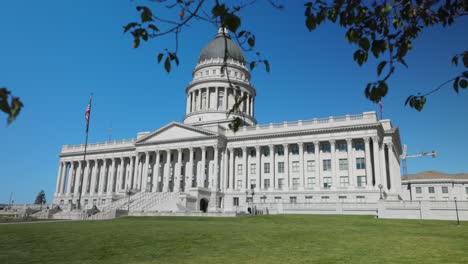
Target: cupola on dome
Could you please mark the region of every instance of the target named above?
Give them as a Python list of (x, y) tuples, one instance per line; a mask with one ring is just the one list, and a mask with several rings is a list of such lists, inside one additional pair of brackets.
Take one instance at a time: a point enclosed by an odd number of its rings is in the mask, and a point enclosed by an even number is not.
[[(227, 46), (227, 57), (243, 63), (245, 62), (245, 58), (243, 53), (241, 49), (237, 44), (232, 41), (230, 36), (225, 29), (220, 28), (217, 35), (216, 35), (214, 40), (213, 40), (207, 45), (203, 49), (199, 58), (198, 62), (201, 62), (205, 60), (220, 58), (224, 58), (225, 54), (225, 49)], [(222, 37), (226, 35), (226, 38)]]

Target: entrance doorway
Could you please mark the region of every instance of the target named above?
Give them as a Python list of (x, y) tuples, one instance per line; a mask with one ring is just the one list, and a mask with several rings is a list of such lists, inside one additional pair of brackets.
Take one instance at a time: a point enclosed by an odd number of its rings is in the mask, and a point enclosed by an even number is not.
[(208, 204), (208, 200), (204, 198), (203, 197), (200, 201), (200, 211), (204, 212), (205, 213), (207, 212)]

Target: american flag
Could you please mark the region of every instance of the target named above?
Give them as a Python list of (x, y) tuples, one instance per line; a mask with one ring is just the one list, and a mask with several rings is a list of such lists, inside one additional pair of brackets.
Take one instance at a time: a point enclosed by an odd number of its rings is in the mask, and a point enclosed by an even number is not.
[(383, 109), (382, 101), (379, 101), (378, 105), (379, 104), (380, 115), (380, 119), (382, 119), (382, 115)]
[(88, 104), (86, 110), (85, 114), (86, 124), (86, 132), (88, 132), (89, 127), (89, 123), (91, 110), (92, 96), (91, 96)]

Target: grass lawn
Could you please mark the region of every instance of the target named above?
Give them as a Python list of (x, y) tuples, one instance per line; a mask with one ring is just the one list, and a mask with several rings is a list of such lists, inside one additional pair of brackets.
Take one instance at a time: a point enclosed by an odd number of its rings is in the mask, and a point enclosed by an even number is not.
[(452, 221), (378, 220), (368, 216), (325, 216), (281, 215), (252, 217), (222, 218), (167, 217), (124, 218), (106, 221), (61, 222), (0, 225), (0, 264), (18, 263), (363, 263), (468, 263), (468, 223), (463, 221), (459, 227)]

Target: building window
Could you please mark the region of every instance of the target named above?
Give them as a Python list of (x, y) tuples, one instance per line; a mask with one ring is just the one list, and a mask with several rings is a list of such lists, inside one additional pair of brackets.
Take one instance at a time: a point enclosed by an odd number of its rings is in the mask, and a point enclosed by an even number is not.
[(307, 171), (310, 172), (314, 172), (315, 170), (315, 161), (311, 160), (308, 160), (307, 163)]
[(270, 173), (270, 163), (264, 163), (264, 173)]
[(468, 187), (465, 187), (465, 193), (468, 194)]
[(344, 142), (345, 143), (341, 142), (339, 143), (338, 144), (338, 151), (341, 152), (347, 152), (347, 144), (348, 143)]
[(292, 153), (292, 155), (299, 155), (299, 150), (298, 146), (293, 146), (291, 151)]
[(278, 173), (284, 173), (284, 162), (278, 162)]
[(254, 149), (253, 148), (250, 152), (250, 156), (252, 157), (256, 157), (256, 150)]
[(365, 169), (365, 159), (363, 158), (356, 158), (356, 169)]
[(237, 183), (237, 189), (241, 189), (242, 187), (242, 180), (238, 180)]
[(106, 199), (102, 199), (101, 201), (101, 205), (105, 205), (106, 203)]
[(207, 96), (205, 91), (203, 94), (202, 92), (202, 109), (206, 109), (207, 100)]
[(275, 203), (281, 203), (281, 199), (282, 201), (281, 197), (275, 197)]
[(341, 176), (340, 179), (340, 187), (347, 187), (349, 184), (349, 177), (347, 176)]
[(360, 141), (358, 142), (356, 142), (355, 145), (355, 150), (359, 151), (363, 151), (365, 150), (365, 146), (364, 142)]
[(212, 70), (212, 74), (215, 75), (216, 74), (216, 70), (214, 70), (216, 69)]
[(311, 154), (315, 152), (314, 145), (312, 144), (307, 144), (306, 147), (306, 152), (309, 154)]
[(358, 176), (357, 179), (357, 185), (360, 187), (362, 187), (366, 185), (367, 183), (366, 176)]
[(340, 202), (344, 202), (347, 198), (347, 196), (338, 196), (338, 198)]
[(270, 155), (270, 151), (269, 148), (263, 148), (263, 154), (266, 158), (267, 157)]
[(293, 161), (292, 164), (292, 172), (299, 172), (299, 161)]
[(435, 193), (435, 188), (433, 187), (428, 187), (429, 194), (430, 193)]
[(241, 150), (237, 150), (236, 152), (236, 156), (240, 158), (243, 157), (243, 154)]
[(315, 179), (314, 177), (310, 177), (308, 178), (307, 179), (307, 187), (310, 188), (314, 188), (312, 187), (316, 184)]
[(218, 99), (218, 108), (222, 108), (224, 103), (224, 94), (223, 92), (219, 92)]
[(422, 187), (416, 187), (415, 189), (417, 194), (421, 194), (422, 192)]
[(331, 147), (330, 143), (322, 143), (321, 148), (322, 152), (326, 153), (330, 153), (331, 151)]
[(329, 159), (325, 160), (323, 160), (323, 171), (331, 171), (331, 160)]
[(348, 159), (339, 159), (339, 169), (342, 170), (348, 170)]
[(233, 205), (235, 206), (239, 206), (239, 198), (238, 197), (234, 197), (233, 200)]
[(240, 176), (243, 174), (242, 169), (243, 171), (242, 164), (238, 164), (237, 169), (237, 175)]
[(261, 198), (260, 196), (260, 202), (262, 203), (266, 203), (266, 196), (262, 196)]
[(270, 188), (270, 179), (264, 179), (264, 188), (266, 189)]
[(283, 146), (278, 146), (277, 148), (277, 152), (278, 156), (284, 156), (284, 150)]
[(279, 189), (283, 189), (284, 185), (284, 179), (278, 179), (278, 187)]
[(324, 202), (328, 202), (329, 200), (329, 196), (321, 196), (321, 201)]
[(448, 187), (442, 187), (442, 193), (447, 194), (448, 192)]
[(255, 179), (251, 179), (250, 182), (250, 189), (252, 189), (256, 188), (256, 180)]
[(292, 204), (296, 204), (297, 202), (297, 197), (293, 196), (291, 196), (290, 199), (290, 203)]
[(359, 203), (361, 203), (365, 202), (365, 196), (356, 196), (356, 201)]
[(305, 202), (308, 203), (312, 203), (313, 196), (305, 196)]
[(297, 190), (299, 187), (299, 182), (300, 184), (299, 179), (300, 178), (293, 178), (293, 186), (292, 186), (294, 190)]
[(84, 203), (85, 206), (88, 205), (88, 199), (86, 199), (85, 198)]
[(323, 187), (327, 189), (331, 187), (332, 185), (332, 178), (330, 177), (324, 177), (323, 186)]
[(250, 170), (251, 175), (252, 174), (256, 174), (256, 165), (254, 162), (252, 165), (251, 163)]

